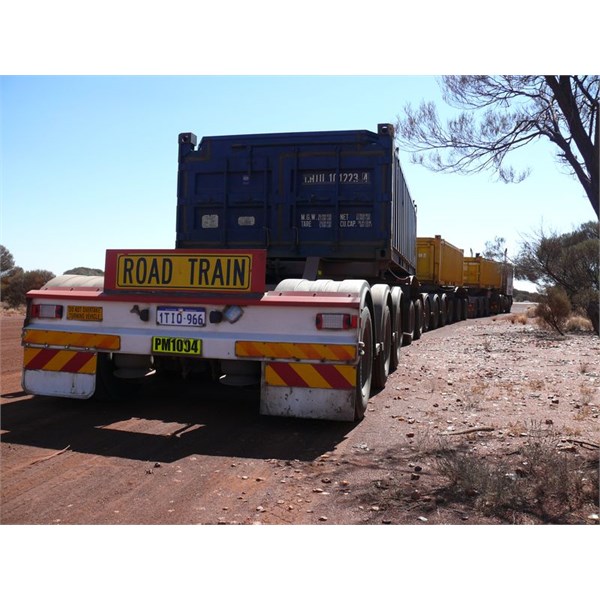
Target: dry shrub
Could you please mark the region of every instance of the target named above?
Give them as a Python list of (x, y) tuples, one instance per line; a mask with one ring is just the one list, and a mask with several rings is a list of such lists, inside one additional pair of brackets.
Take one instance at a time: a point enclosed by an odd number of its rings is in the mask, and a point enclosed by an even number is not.
[(528, 315), (524, 313), (519, 313), (521, 314), (514, 314), (509, 317), (509, 321), (510, 320), (512, 324), (520, 324), (524, 325), (527, 324), (528, 320)]
[(436, 467), (450, 482), (445, 492), (454, 500), (471, 503), (484, 514), (513, 522), (520, 519), (525, 520), (532, 515), (545, 523), (568, 523), (570, 513), (589, 504), (598, 505), (598, 463), (587, 459), (578, 453), (564, 451), (562, 441), (556, 432), (534, 423), (527, 430), (527, 441), (518, 455), (502, 456), (496, 455), (484, 457), (460, 448), (454, 449), (441, 445), (436, 457)]
[(538, 318), (538, 325), (543, 328), (557, 331), (559, 334), (564, 335), (564, 331), (566, 322), (571, 313), (571, 304), (567, 295), (563, 289), (556, 287), (552, 287), (547, 289), (546, 295), (541, 296), (537, 306), (536, 315)]

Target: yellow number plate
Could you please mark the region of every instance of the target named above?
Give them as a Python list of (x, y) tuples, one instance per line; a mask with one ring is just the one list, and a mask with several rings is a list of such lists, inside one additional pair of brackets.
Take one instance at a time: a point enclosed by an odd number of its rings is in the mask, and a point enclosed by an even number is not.
[(103, 307), (87, 306), (67, 306), (67, 320), (94, 321), (103, 321)]
[(202, 341), (197, 339), (173, 337), (154, 336), (152, 339), (152, 354), (167, 354), (188, 355), (201, 356), (202, 346)]

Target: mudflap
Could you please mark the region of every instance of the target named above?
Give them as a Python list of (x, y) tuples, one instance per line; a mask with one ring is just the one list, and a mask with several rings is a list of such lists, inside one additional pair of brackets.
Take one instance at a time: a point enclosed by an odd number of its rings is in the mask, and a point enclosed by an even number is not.
[(61, 372), (56, 371), (34, 370), (24, 370), (22, 378), (22, 387), (28, 394), (37, 395), (63, 397), (86, 399), (90, 398), (95, 392), (96, 380), (96, 374)]
[(351, 422), (355, 420), (356, 383), (356, 367), (348, 365), (321, 365), (273, 363), (262, 365), (260, 414), (264, 415)]
[(260, 414), (263, 415), (351, 422), (355, 420), (355, 391), (343, 390), (310, 388), (282, 387), (266, 385), (261, 385)]

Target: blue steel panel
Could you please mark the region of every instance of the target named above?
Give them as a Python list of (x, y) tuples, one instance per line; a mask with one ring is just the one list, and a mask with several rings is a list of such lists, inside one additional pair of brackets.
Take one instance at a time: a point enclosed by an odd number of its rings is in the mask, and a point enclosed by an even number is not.
[(180, 134), (177, 228), (177, 247), (236, 248), (267, 248), (268, 258), (295, 259), (310, 256), (356, 261), (388, 260), (410, 272), (415, 272), (416, 212), (395, 153), (392, 134), (383, 128), (379, 134), (363, 130), (204, 137), (196, 148), (194, 134)]

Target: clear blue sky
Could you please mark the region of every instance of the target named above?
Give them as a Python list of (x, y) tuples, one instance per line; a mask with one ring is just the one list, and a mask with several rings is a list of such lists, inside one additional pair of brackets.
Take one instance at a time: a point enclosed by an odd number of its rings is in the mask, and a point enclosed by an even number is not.
[[(429, 76), (350, 76), (344, 77), (322, 76), (80, 76), (2, 77), (2, 241), (23, 269), (46, 269), (58, 274), (77, 266), (103, 268), (105, 248), (174, 248), (178, 133), (188, 131), (203, 135), (312, 130), (361, 129), (375, 130), (379, 122), (393, 122), (406, 103), (432, 99), (444, 110), (437, 78)], [(532, 166), (533, 174), (520, 185), (507, 185), (494, 181), (491, 174), (468, 176), (434, 173), (411, 163), (408, 154), (400, 157), (410, 191), (418, 206), (418, 234), (424, 237), (438, 234), (466, 251), (483, 251), (485, 242), (497, 236), (506, 238), (509, 256), (518, 250), (521, 238), (542, 226), (562, 233), (595, 216), (579, 184), (555, 163), (552, 146), (540, 143), (520, 152), (512, 163)]]

